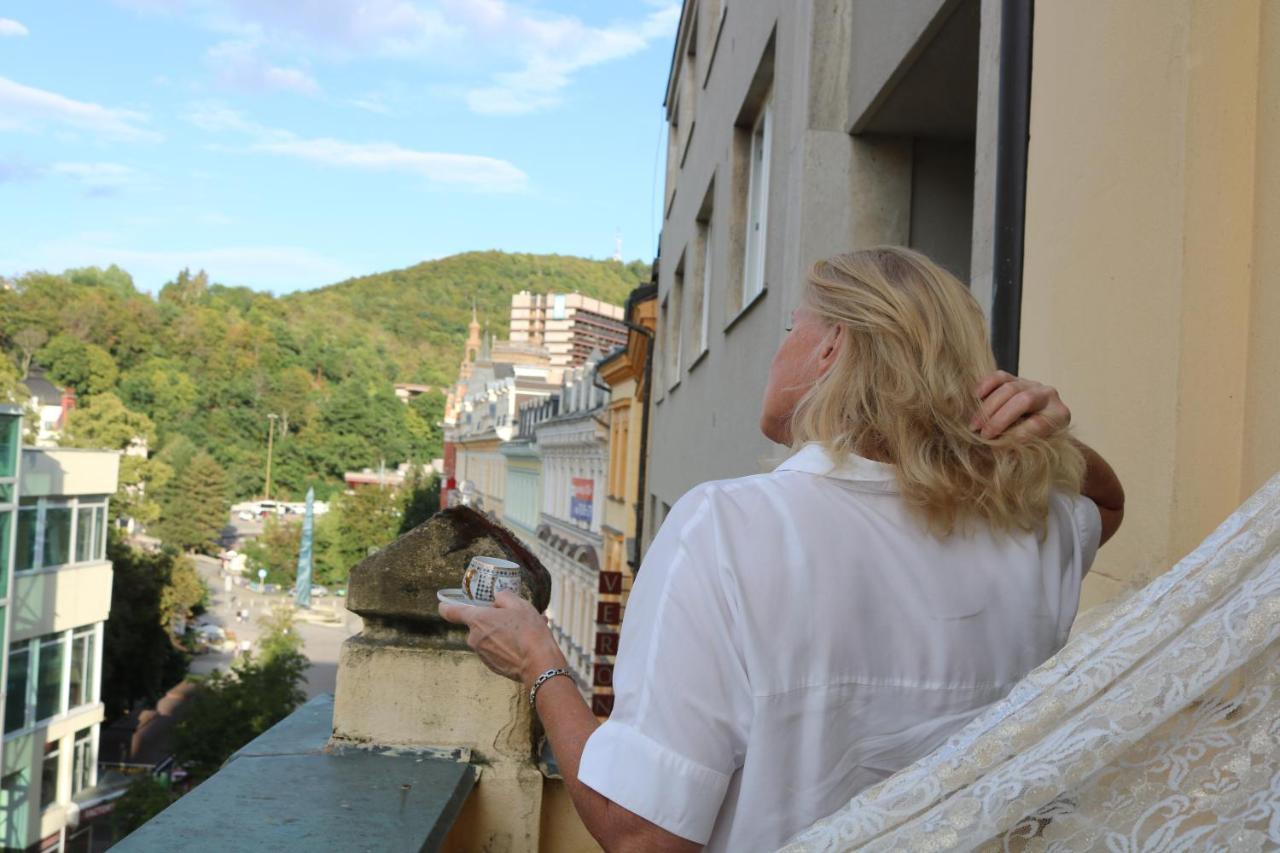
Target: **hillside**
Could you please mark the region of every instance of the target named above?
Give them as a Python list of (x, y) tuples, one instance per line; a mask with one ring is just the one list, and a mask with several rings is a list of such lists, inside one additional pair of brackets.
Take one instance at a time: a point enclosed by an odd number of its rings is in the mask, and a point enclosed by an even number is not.
[(323, 497), (339, 484), (342, 471), (414, 458), (424, 460), (439, 452), (439, 398), (423, 397), (407, 408), (394, 397), (392, 382), (411, 381), (442, 385), (453, 380), (462, 354), (473, 300), (492, 334), (505, 335), (511, 295), (525, 289), (538, 293), (575, 291), (621, 304), (631, 289), (649, 277), (647, 264), (476, 251), (281, 297), (241, 287), (226, 287), (184, 270), (155, 297), (137, 290), (127, 272), (116, 267), (28, 273), (0, 286), (0, 386), (11, 383), (26, 358), (45, 367), (51, 381), (77, 390), (84, 408), (146, 418), (127, 427), (148, 435), (153, 453), (180, 470), (195, 450), (207, 450), (226, 471), (233, 497), (247, 497), (262, 490), (269, 413), (278, 415), (273, 471), (274, 493), (298, 497), (312, 484)]
[(344, 335), (357, 335), (368, 344), (383, 348), (396, 364), (401, 380), (442, 384), (453, 380), (461, 356), (474, 298), (482, 324), (499, 337), (507, 333), (511, 295), (524, 289), (535, 293), (576, 292), (621, 305), (631, 290), (648, 279), (650, 267), (638, 261), (625, 265), (566, 256), (513, 254), (492, 251), (461, 254), (402, 269), (356, 278), (323, 288), (290, 295), (281, 300), (289, 314), (303, 327), (345, 329)]

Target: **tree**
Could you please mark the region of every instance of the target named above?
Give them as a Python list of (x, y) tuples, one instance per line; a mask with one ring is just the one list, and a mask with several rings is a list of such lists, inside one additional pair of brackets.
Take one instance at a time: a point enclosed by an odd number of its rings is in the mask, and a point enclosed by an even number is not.
[(168, 545), (186, 551), (209, 550), (215, 545), (228, 519), (229, 504), (226, 474), (213, 457), (204, 451), (199, 451), (182, 470), (176, 472), (164, 496), (159, 530), (161, 539)]
[(74, 389), (78, 394), (91, 396), (113, 390), (119, 375), (117, 366), (111, 354), (100, 346), (79, 340), (68, 334), (59, 334), (39, 351), (40, 361), (47, 366), (49, 377), (58, 384)]
[(301, 537), (301, 523), (268, 516), (265, 522), (262, 534), (246, 543), (244, 550), (250, 568), (254, 570), (263, 569), (267, 571), (266, 582), (290, 586), (296, 578), (296, 569)]
[(330, 505), (330, 511), (319, 519), (316, 526), (315, 563), (317, 581), (324, 583), (345, 583), (351, 569), (368, 555), (394, 540), (398, 534), (403, 516), (403, 495), (396, 489), (381, 489), (369, 487), (339, 496)]
[(148, 447), (155, 442), (156, 437), (154, 424), (146, 415), (131, 411), (124, 404), (119, 397), (112, 393), (107, 392), (82, 398), (78, 406), (69, 413), (59, 442), (62, 446), (122, 450), (126, 450), (136, 443)]
[(442, 393), (432, 391), (418, 395), (409, 401), (406, 417), (407, 426), (412, 440), (411, 458), (425, 463), (441, 457), (443, 450), (443, 423), (445, 398)]
[(192, 558), (183, 554), (174, 560), (171, 567), (169, 581), (161, 590), (160, 605), (161, 616), (166, 625), (172, 626), (180, 621), (184, 622), (205, 606), (209, 590), (203, 578), (199, 574)]
[(167, 778), (159, 778), (148, 775), (135, 777), (126, 791), (115, 803), (111, 818), (112, 827), (116, 838), (123, 838), (148, 822), (174, 802), (176, 797)]
[(187, 658), (168, 631), (170, 620), (165, 610), (166, 590), (172, 583), (175, 557), (170, 553), (146, 553), (131, 547), (112, 532), (107, 550), (114, 570), (109, 618), (105, 625), (102, 672), (102, 694), (108, 719), (113, 719), (143, 703), (150, 704), (159, 699), (167, 689), (181, 680), (186, 672)]
[(402, 489), (404, 505), (403, 515), (398, 533), (403, 534), (423, 523), (439, 511), (440, 485), (439, 478), (433, 474), (428, 475), (418, 466), (414, 466)]
[(28, 375), (31, 361), (34, 355), (48, 340), (48, 334), (43, 329), (32, 327), (27, 327), (18, 332), (14, 337), (14, 341), (22, 351), (22, 360), (20, 374), (20, 378), (24, 378)]
[(308, 663), (301, 651), (301, 643), (286, 612), (270, 616), (262, 622), (264, 631), (259, 642), (261, 651), (257, 658), (246, 657), (233, 666), (231, 675), (216, 671), (201, 683), (185, 717), (177, 725), (174, 745), (175, 759), (198, 782), (217, 771), (233, 753), (289, 714), (306, 699), (302, 688)]

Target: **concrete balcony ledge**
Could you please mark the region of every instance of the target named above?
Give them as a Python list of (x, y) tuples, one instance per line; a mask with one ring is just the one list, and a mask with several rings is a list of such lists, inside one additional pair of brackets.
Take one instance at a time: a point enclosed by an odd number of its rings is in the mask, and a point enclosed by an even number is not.
[(477, 780), (475, 767), (426, 751), (330, 745), (334, 699), (327, 695), (316, 697), (235, 754), (217, 773), (113, 848), (128, 853), (160, 851), (293, 850), (339, 850), (418, 851), (439, 849)]

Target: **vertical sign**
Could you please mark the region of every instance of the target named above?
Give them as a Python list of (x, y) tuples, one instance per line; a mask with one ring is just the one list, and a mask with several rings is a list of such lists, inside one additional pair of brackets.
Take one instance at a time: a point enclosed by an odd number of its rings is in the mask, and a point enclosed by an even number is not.
[(593, 503), (594, 481), (589, 478), (582, 478), (574, 477), (572, 481), (572, 489), (570, 505), (570, 516), (574, 520), (591, 523), (593, 514)]

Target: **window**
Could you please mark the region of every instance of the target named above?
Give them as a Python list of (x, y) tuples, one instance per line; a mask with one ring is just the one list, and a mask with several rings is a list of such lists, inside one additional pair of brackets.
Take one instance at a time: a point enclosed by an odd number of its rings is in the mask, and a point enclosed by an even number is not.
[(23, 571), (37, 567), (38, 515), (38, 509), (32, 506), (21, 508), (19, 512), (15, 559), (15, 571)]
[(14, 416), (0, 416), (0, 478), (7, 478), (15, 476), (20, 449), (21, 431), (21, 418)]
[(28, 806), (28, 786), (26, 769), (6, 774), (0, 781), (0, 822), (3, 826), (3, 830), (0, 834), (0, 845), (5, 849), (24, 849), (26, 844), (26, 814)]
[(93, 552), (91, 559), (100, 560), (106, 560), (106, 546), (107, 514), (105, 505), (100, 505), (95, 510), (95, 542)]
[(96, 509), (92, 507), (80, 507), (77, 511), (76, 542), (76, 562), (83, 562), (93, 559), (95, 541), (94, 526)]
[(748, 305), (765, 288), (765, 262), (766, 256), (769, 174), (772, 134), (772, 95), (768, 94), (751, 131), (749, 162), (746, 233), (743, 267), (742, 307)]
[(72, 508), (65, 506), (45, 506), (45, 513), (43, 551), (43, 566), (47, 567), (62, 565), (71, 562), (70, 542), (71, 544)]
[(40, 809), (44, 810), (57, 801), (60, 764), (60, 756), (59, 741), (54, 741), (45, 744), (40, 793)]
[(76, 732), (74, 741), (71, 792), (73, 797), (84, 789), (92, 787), (93, 781), (95, 760), (93, 744), (93, 728), (89, 727)]
[(698, 283), (694, 293), (693, 318), (693, 338), (695, 345), (693, 362), (696, 362), (709, 347), (709, 309), (712, 290), (713, 260), (713, 217), (715, 186), (714, 180), (708, 187), (696, 218), (698, 235)]
[(682, 265), (676, 272), (673, 283), (672, 298), (673, 305), (671, 313), (671, 332), (674, 338), (671, 351), (673, 359), (671, 381), (672, 386), (680, 382), (682, 367), (683, 345), (682, 322), (683, 290), (684, 278)]
[(77, 630), (72, 637), (70, 676), (68, 696), (68, 707), (74, 708), (95, 702), (97, 698), (94, 694), (95, 656), (95, 644), (96, 628), (91, 627)]
[(8, 663), (8, 676), (6, 686), (4, 729), (6, 733), (24, 728), (27, 726), (28, 680), (31, 650), (29, 641), (24, 640), (12, 642)]
[(63, 712), (63, 666), (65, 641), (63, 635), (56, 635), (44, 639), (40, 642), (37, 667), (36, 704), (36, 722), (42, 721)]
[[(14, 512), (10, 510), (0, 510), (0, 599), (7, 594), (9, 559), (9, 547), (11, 539), (11, 531)], [(1, 639), (4, 634), (0, 634)]]

